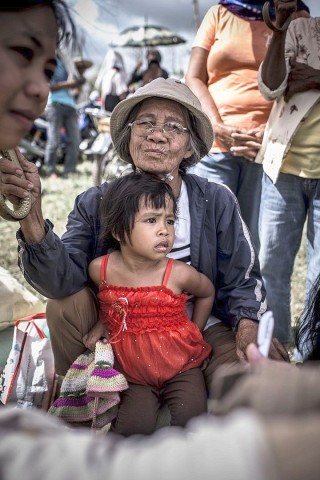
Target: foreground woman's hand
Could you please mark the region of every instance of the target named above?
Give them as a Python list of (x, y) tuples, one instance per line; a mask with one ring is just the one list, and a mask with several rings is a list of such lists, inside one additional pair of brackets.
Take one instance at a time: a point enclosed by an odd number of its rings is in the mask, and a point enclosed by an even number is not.
[[(252, 343), (257, 343), (258, 323), (252, 320), (246, 319), (240, 320), (238, 330), (236, 336), (236, 343), (237, 355), (239, 360), (246, 361), (248, 360), (247, 355), (247, 347)], [(273, 338), (271, 343), (269, 355), (270, 359), (283, 361), (290, 362), (289, 356), (287, 351), (279, 341), (275, 338)]]
[(19, 150), (20, 149), (15, 149), (19, 159), (20, 167), (19, 167), (13, 162), (5, 158), (0, 158), (0, 193), (6, 197), (12, 204), (17, 205), (21, 199), (31, 195), (31, 202), (33, 206), (40, 198), (41, 194), (41, 184), (38, 170), (35, 164), (26, 160)]
[(83, 337), (83, 342), (86, 347), (87, 348), (93, 351), (95, 350), (95, 346), (97, 341), (102, 337), (108, 338), (108, 334), (107, 330), (105, 326), (102, 322), (98, 320), (98, 321), (94, 327)]

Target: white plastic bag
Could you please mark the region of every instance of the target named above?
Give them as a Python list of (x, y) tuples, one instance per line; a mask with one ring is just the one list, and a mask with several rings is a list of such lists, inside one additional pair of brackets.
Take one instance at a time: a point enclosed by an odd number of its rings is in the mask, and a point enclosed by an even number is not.
[(15, 324), (12, 346), (4, 369), (0, 376), (0, 401), (4, 404), (16, 405), (21, 408), (39, 408), (47, 410), (51, 404), (55, 382), (54, 361), (47, 325), (45, 312), (28, 316), (18, 320)]

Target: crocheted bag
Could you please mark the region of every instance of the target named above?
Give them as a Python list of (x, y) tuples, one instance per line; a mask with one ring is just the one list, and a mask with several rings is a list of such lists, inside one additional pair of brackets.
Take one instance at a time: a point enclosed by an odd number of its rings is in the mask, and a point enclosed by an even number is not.
[[(61, 385), (60, 396), (53, 404), (48, 411), (48, 413), (61, 418), (67, 422), (76, 423), (92, 422), (91, 427), (97, 429), (102, 429), (116, 417), (117, 411), (117, 406), (120, 400), (119, 391), (126, 389), (128, 385), (123, 375), (112, 368), (114, 359), (112, 348), (108, 341), (105, 339), (97, 341), (95, 352), (88, 350), (77, 358), (68, 371)], [(106, 385), (102, 384), (105, 378)]]
[(94, 368), (90, 375), (87, 385), (87, 394), (104, 398), (109, 396), (111, 392), (117, 392), (122, 391), (128, 388), (128, 384), (123, 374), (112, 368), (114, 363), (114, 356), (111, 344), (105, 339), (104, 340), (97, 342), (95, 350), (95, 363)]

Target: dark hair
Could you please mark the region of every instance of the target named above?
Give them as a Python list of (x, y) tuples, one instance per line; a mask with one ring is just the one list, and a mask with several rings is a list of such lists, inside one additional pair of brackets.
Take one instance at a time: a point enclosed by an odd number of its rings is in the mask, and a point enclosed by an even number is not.
[(147, 55), (146, 53), (147, 60), (151, 54), (156, 60), (157, 60), (159, 64), (161, 63), (161, 59), (162, 59), (160, 52), (156, 49), (153, 49), (151, 48), (147, 50)]
[(304, 310), (298, 321), (295, 339), (296, 346), (298, 350), (304, 357), (307, 354), (306, 360), (320, 360), (320, 275), (319, 275), (310, 290)]
[[(183, 159), (179, 167), (179, 172), (185, 172), (190, 167), (199, 162), (207, 148), (204, 142), (199, 135), (195, 116), (185, 107), (179, 103), (177, 104), (185, 111), (186, 125), (190, 133), (190, 148), (194, 153), (188, 158)], [(131, 110), (126, 121), (123, 128), (119, 133), (114, 142), (115, 148), (121, 159), (131, 157), (129, 147), (131, 135), (131, 128), (127, 125), (135, 120), (144, 101), (143, 99)], [(134, 170), (136, 168), (132, 159), (131, 162)]]
[(155, 65), (159, 67), (160, 65), (158, 60), (156, 59), (152, 59), (154, 60), (150, 60), (148, 63), (148, 68), (153, 65)]
[(108, 243), (109, 247), (119, 249), (119, 242), (125, 244), (131, 237), (131, 233), (134, 225), (135, 217), (139, 210), (141, 200), (144, 200), (145, 205), (150, 204), (157, 209), (165, 207), (169, 198), (173, 203), (173, 212), (175, 217), (177, 213), (177, 202), (170, 186), (158, 177), (152, 174), (142, 172), (142, 173), (133, 172), (122, 177), (116, 179), (109, 184), (106, 192), (102, 198), (100, 206), (101, 232), (101, 239)]
[(69, 6), (66, 4), (65, 0), (1, 0), (0, 13), (3, 12), (16, 11), (23, 10), (38, 6), (47, 6), (51, 8), (57, 21), (58, 31), (58, 45), (64, 40), (71, 43), (70, 39), (72, 40), (72, 44), (76, 46), (76, 29), (75, 24), (72, 18)]

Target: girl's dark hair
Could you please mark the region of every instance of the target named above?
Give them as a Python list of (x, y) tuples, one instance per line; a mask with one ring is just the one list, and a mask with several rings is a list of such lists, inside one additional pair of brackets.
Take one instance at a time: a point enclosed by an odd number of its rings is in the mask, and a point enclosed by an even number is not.
[(23, 10), (38, 6), (47, 6), (51, 8), (57, 21), (58, 29), (58, 44), (61, 44), (62, 40), (70, 44), (72, 40), (72, 45), (76, 45), (76, 29), (69, 6), (66, 4), (65, 0), (1, 0), (0, 13), (3, 12), (16, 11)]
[[(179, 172), (185, 172), (190, 167), (198, 163), (203, 156), (205, 151), (207, 153), (207, 148), (200, 136), (198, 132), (197, 123), (193, 114), (185, 107), (180, 104), (178, 105), (185, 110), (186, 116), (186, 126), (190, 133), (190, 147), (193, 152), (191, 157), (183, 159), (179, 167)], [(125, 123), (124, 122), (124, 127), (114, 142), (115, 148), (121, 159), (130, 157), (130, 151), (129, 147), (131, 135), (131, 130), (128, 124), (133, 122), (136, 118), (143, 103), (143, 101), (141, 101), (131, 110)], [(132, 159), (131, 162), (134, 170), (136, 168)]]
[(141, 200), (143, 200), (145, 205), (151, 204), (155, 209), (163, 208), (167, 205), (168, 199), (172, 201), (174, 217), (177, 213), (177, 203), (171, 187), (157, 176), (147, 173), (138, 173), (134, 172), (116, 179), (109, 184), (107, 190), (102, 198), (100, 206), (101, 230), (101, 239), (108, 244), (108, 247), (119, 249), (121, 243), (125, 243), (131, 239), (131, 233), (134, 225), (135, 217), (139, 210)]
[(319, 275), (313, 285), (308, 295), (308, 298), (303, 312), (298, 321), (295, 339), (296, 346), (298, 350), (304, 357), (307, 355), (306, 360), (320, 360), (320, 275)]

